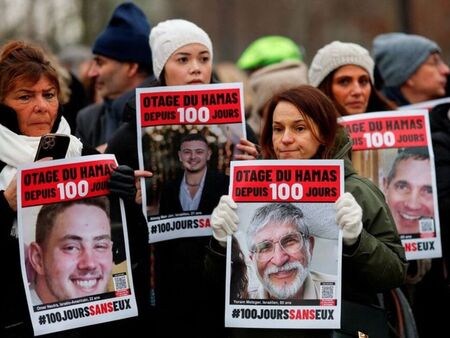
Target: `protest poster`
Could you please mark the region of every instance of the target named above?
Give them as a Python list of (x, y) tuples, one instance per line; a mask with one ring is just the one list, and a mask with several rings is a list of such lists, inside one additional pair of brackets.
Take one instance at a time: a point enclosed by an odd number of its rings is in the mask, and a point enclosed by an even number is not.
[(368, 113), (343, 117), (339, 118), (339, 123), (345, 127), (353, 142), (353, 152), (352, 157), (353, 165), (360, 175), (368, 177), (383, 191), (395, 222), (408, 260), (442, 257), (441, 246), (434, 159), (430, 133), (428, 111), (424, 109), (415, 109), (408, 111), (392, 111)]
[(254, 161), (232, 161), (231, 166), (229, 193), (238, 206), (237, 213), (239, 220), (238, 229), (233, 236), (227, 236), (226, 300), (225, 325), (231, 327), (274, 328), (340, 328), (341, 304), (341, 270), (342, 232), (336, 223), (334, 203), (344, 191), (344, 169), (342, 160), (258, 160)]
[(246, 137), (242, 87), (241, 83), (171, 86), (136, 89), (137, 113), (137, 130), (139, 163), (140, 169), (150, 170), (154, 176), (150, 179), (142, 180), (143, 208), (148, 220), (150, 243), (177, 238), (205, 236), (211, 236), (210, 215), (221, 194), (226, 194), (228, 190), (229, 164), (237, 150), (235, 146), (241, 139)]
[(76, 158), (35, 162), (19, 167), (17, 175), (18, 209), (18, 230), (23, 281), (30, 315), (35, 335), (39, 335), (136, 316), (137, 310), (130, 265), (127, 229), (124, 207), (120, 200), (120, 212), (110, 210), (109, 191), (107, 184), (113, 170), (117, 165), (114, 155), (93, 155)]

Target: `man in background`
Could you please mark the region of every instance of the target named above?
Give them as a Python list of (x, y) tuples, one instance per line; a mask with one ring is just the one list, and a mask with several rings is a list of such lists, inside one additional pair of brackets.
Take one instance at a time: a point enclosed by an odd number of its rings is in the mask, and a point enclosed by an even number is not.
[(433, 41), (419, 35), (399, 33), (380, 34), (374, 39), (372, 52), (375, 62), (375, 67), (381, 77), (378, 77), (378, 82), (376, 86), (381, 89), (381, 93), (396, 106), (401, 106), (418, 103), (440, 98), (446, 96), (446, 90), (447, 78), (450, 72), (448, 65), (442, 60), (440, 47)]
[(101, 152), (105, 150), (108, 140), (121, 123), (123, 119), (123, 113), (126, 102), (135, 94), (135, 88), (146, 85), (151, 82), (153, 74), (152, 65), (152, 58), (149, 43), (150, 24), (141, 9), (131, 2), (127, 2), (120, 5), (116, 8), (106, 28), (97, 38), (92, 49), (94, 56), (94, 61), (87, 75), (94, 79), (96, 92), (103, 102), (89, 105), (77, 113), (77, 128), (75, 133), (83, 142), (95, 147)]

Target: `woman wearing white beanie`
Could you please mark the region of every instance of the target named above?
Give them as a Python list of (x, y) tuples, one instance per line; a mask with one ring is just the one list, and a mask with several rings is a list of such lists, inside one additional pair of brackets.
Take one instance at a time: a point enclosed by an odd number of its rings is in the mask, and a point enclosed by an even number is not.
[(357, 114), (372, 111), (388, 110), (392, 108), (378, 93), (374, 87), (374, 62), (367, 50), (358, 44), (338, 41), (335, 41), (326, 45), (319, 50), (314, 57), (310, 66), (308, 75), (310, 84), (318, 88), (332, 99), (341, 115), (346, 115)]
[(189, 21), (181, 19), (172, 19), (161, 22), (150, 31), (150, 45), (152, 52), (153, 67), (155, 75), (162, 85), (206, 84), (211, 82), (213, 53), (212, 43), (207, 33), (202, 29), (193, 23)]
[[(151, 284), (152, 290), (154, 325), (159, 325), (165, 336), (170, 336), (203, 337), (213, 336), (221, 338), (224, 334), (223, 315), (224, 307), (224, 288), (216, 291), (216, 286), (205, 282), (203, 269), (206, 252), (210, 236), (173, 239), (152, 244)], [(205, 31), (192, 22), (181, 19), (171, 19), (161, 22), (152, 28), (149, 37), (155, 80), (150, 87), (163, 86), (202, 85), (213, 83), (213, 49), (211, 39)], [(136, 139), (136, 103), (134, 99), (127, 104), (125, 115), (134, 118), (119, 129), (110, 142), (106, 151), (114, 153), (119, 162), (137, 166), (137, 149), (134, 140), (132, 149), (126, 139)], [(203, 177), (204, 186), (200, 195), (197, 211), (201, 211), (204, 216), (212, 212), (207, 205), (216, 205), (224, 187), (224, 179), (218, 180), (219, 173), (207, 169)], [(161, 189), (159, 211), (165, 206), (171, 209), (170, 213), (184, 213), (180, 200), (181, 184), (186, 185), (181, 180), (184, 176), (177, 175), (175, 180), (167, 179)], [(236, 147), (245, 153), (238, 158), (254, 158), (258, 155), (255, 146), (247, 140), (242, 140)], [(169, 317), (172, 325), (163, 325)], [(190, 142), (196, 145), (203, 143), (197, 140)], [(209, 291), (209, 286), (214, 287), (214, 292)], [(196, 157), (192, 162), (198, 161), (198, 154)], [(176, 168), (168, 168), (174, 172)], [(195, 153), (204, 149), (194, 150)]]

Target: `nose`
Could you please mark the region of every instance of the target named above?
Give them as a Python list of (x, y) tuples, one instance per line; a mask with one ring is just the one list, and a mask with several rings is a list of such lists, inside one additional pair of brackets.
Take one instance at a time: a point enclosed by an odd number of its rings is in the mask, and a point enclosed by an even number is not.
[(282, 142), (286, 144), (292, 143), (293, 142), (293, 138), (291, 133), (290, 130), (286, 129), (283, 134), (282, 138)]
[(191, 72), (194, 73), (200, 73), (201, 68), (200, 65), (199, 61), (195, 60), (194, 59), (191, 63)]
[(91, 63), (88, 70), (87, 75), (88, 77), (93, 78), (98, 76), (99, 74), (99, 68), (96, 62), (91, 62)]
[(271, 260), (272, 263), (277, 266), (283, 266), (289, 259), (289, 255), (284, 251), (279, 243), (278, 243), (276, 244), (275, 244), (273, 256)]
[(357, 82), (354, 82), (352, 86), (351, 93), (354, 95), (360, 95), (362, 92), (362, 87), (359, 83), (359, 82), (355, 81)]
[(78, 263), (78, 268), (81, 270), (91, 270), (95, 269), (96, 265), (95, 260), (94, 253), (92, 250), (88, 249), (83, 249), (82, 253), (80, 255)]
[(416, 210), (420, 209), (422, 204), (421, 201), (420, 193), (417, 188), (409, 194), (405, 201), (405, 206), (408, 208), (412, 210)]
[(450, 74), (450, 69), (448, 65), (444, 62), (443, 62), (439, 64), (439, 68), (442, 74), (446, 76), (449, 74)]
[(49, 104), (48, 100), (41, 95), (36, 95), (34, 102), (35, 102), (34, 109), (35, 112), (45, 112), (48, 110)]

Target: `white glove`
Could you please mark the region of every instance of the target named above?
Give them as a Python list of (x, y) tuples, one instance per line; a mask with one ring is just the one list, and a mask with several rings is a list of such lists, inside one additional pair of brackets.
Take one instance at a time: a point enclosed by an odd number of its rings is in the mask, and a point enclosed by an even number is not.
[(355, 244), (362, 230), (362, 209), (357, 202), (351, 193), (346, 192), (338, 198), (339, 199), (335, 202), (336, 216), (336, 221), (337, 223), (343, 231), (343, 238), (344, 244), (349, 246)]
[(237, 223), (240, 221), (235, 211), (237, 205), (229, 195), (223, 195), (220, 200), (218, 205), (213, 211), (211, 217), (211, 224), (214, 238), (223, 246), (226, 246), (227, 235), (232, 235), (237, 229)]

